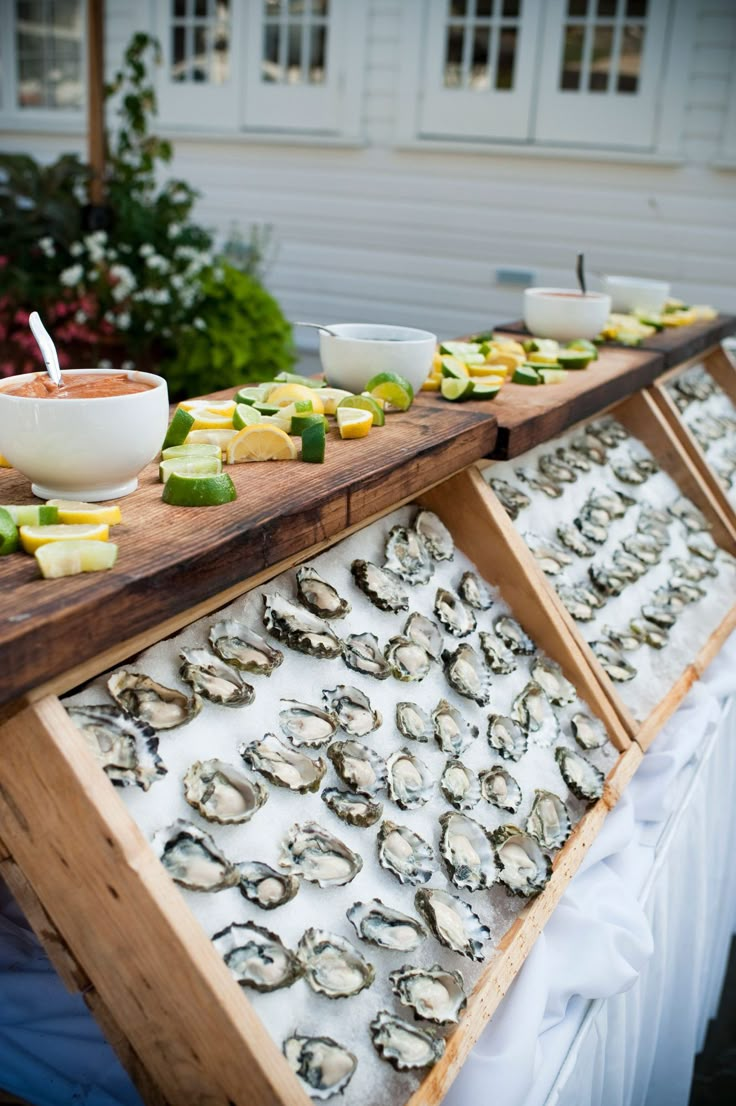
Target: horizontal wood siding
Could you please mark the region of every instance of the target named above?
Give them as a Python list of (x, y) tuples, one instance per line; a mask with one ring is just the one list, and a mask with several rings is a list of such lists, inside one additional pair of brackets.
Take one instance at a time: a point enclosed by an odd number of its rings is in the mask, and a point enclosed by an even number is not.
[[(397, 112), (401, 75), (411, 45), (402, 42), (402, 0), (369, 0), (361, 122), (364, 146), (269, 144), (238, 136), (232, 139), (177, 137), (173, 172), (190, 180), (203, 194), (196, 211), (201, 221), (224, 235), (236, 224), (245, 235), (253, 223), (272, 227), (272, 259), (265, 278), (290, 318), (385, 321), (424, 326), (446, 336), (520, 315), (521, 289), (497, 283), (496, 269), (530, 270), (537, 284), (571, 283), (576, 251), (584, 248), (591, 276), (608, 271), (671, 278), (674, 293), (694, 302), (710, 302), (728, 311), (736, 306), (736, 205), (733, 173), (713, 169), (722, 141), (736, 51), (736, 4), (729, 0), (698, 0), (690, 62), (680, 144), (685, 162), (677, 166), (487, 152), (435, 151), (402, 148), (397, 141)], [(151, 25), (148, 0), (107, 0), (108, 68), (112, 68), (130, 31)], [(76, 144), (66, 136), (0, 134), (3, 148), (25, 149), (46, 157)], [(299, 334), (300, 346), (314, 348), (313, 334)]]

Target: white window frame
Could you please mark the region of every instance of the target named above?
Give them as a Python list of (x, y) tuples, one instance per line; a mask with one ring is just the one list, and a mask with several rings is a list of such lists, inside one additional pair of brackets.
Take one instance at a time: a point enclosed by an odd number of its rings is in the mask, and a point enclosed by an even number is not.
[[(525, 138), (515, 140), (493, 136), (439, 136), (422, 132), (421, 105), (424, 94), (423, 79), (427, 56), (430, 5), (435, 0), (416, 0), (402, 6), (402, 57), (406, 60), (401, 71), (396, 110), (395, 146), (400, 149), (444, 152), (449, 151), (510, 155), (537, 158), (562, 158), (674, 165), (683, 163), (682, 126), (686, 104), (687, 84), (682, 75), (689, 72), (697, 6), (690, 0), (671, 0), (669, 35), (665, 46), (659, 79), (652, 142), (647, 148), (616, 145), (593, 145), (576, 143), (572, 133), (559, 143), (533, 137), (536, 120), (536, 105), (531, 108), (528, 133)], [(524, 0), (528, 7), (534, 6), (540, 12), (546, 8), (548, 0)], [(536, 61), (538, 72), (545, 44), (540, 30)]]
[(0, 130), (33, 132), (42, 131), (81, 133), (84, 128), (87, 111), (87, 38), (84, 0), (81, 4), (83, 19), (82, 47), (80, 61), (83, 92), (83, 103), (79, 109), (66, 109), (19, 107), (17, 100), (17, 63), (16, 8), (15, 0), (0, 0)]

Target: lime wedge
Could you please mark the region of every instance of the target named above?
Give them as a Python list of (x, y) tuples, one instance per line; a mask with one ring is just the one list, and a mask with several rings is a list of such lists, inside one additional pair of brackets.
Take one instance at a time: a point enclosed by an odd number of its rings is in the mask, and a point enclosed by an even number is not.
[(21, 543), (26, 553), (33, 553), (40, 546), (49, 542), (63, 542), (73, 540), (94, 540), (106, 542), (109, 536), (108, 524), (100, 523), (98, 524), (65, 524), (38, 526), (23, 525), (19, 531)]
[(444, 377), (441, 383), (441, 393), (444, 398), (452, 402), (465, 401), (472, 398), (475, 387), (473, 383), (467, 376), (459, 379), (452, 377)]
[(364, 390), (377, 399), (381, 399), (398, 410), (406, 410), (410, 407), (414, 397), (414, 392), (410, 383), (398, 374), (387, 372), (378, 374), (369, 380)]
[(0, 555), (8, 554), (16, 551), (19, 545), (19, 535), (17, 526), (8, 510), (4, 508), (0, 508)]
[(567, 377), (567, 370), (558, 367), (556, 368), (540, 367), (539, 374), (543, 384), (547, 385), (560, 383)]
[(189, 459), (180, 457), (162, 461), (159, 466), (159, 481), (165, 484), (173, 473), (203, 474), (204, 475), (221, 473), (222, 469), (222, 461), (219, 457), (202, 457)]
[(239, 430), (248, 425), (252, 425), (260, 421), (262, 415), (253, 406), (244, 404), (238, 404), (235, 408), (232, 420), (233, 429)]
[(161, 449), (183, 444), (194, 424), (194, 416), (180, 408), (177, 408), (167, 430)]
[(468, 368), (453, 355), (446, 355), (441, 357), (441, 372), (443, 377), (450, 378), (461, 379), (465, 378), (469, 375)]
[(305, 377), (298, 374), (282, 371), (276, 375), (275, 380), (281, 383), (288, 383), (299, 384), (316, 389), (321, 389), (324, 385), (324, 380), (320, 378)]
[(326, 441), (324, 420), (323, 416), (317, 416), (318, 421), (314, 421), (305, 427), (301, 433), (302, 451), (301, 456), (303, 461), (310, 463), (324, 463)]
[(274, 386), (274, 381), (269, 383), (252, 386), (247, 386), (240, 389), (235, 393), (234, 399), (236, 404), (242, 404), (251, 405), (257, 402), (263, 402), (269, 392)]
[(450, 341), (440, 344), (440, 354), (449, 354), (461, 358), (465, 355), (473, 355), (481, 352), (481, 347), (479, 343), (475, 342)]
[(202, 442), (191, 442), (180, 446), (170, 447), (162, 451), (162, 460), (166, 460), (177, 457), (191, 458), (208, 456), (213, 457), (220, 457), (222, 452), (220, 446), (214, 443)]
[(257, 402), (252, 405), (261, 415), (273, 415), (279, 412), (282, 409), (277, 405), (264, 402)]
[(237, 492), (230, 476), (226, 473), (203, 475), (174, 472), (164, 485), (162, 497), (163, 501), (172, 505), (190, 507), (210, 506), (223, 504), (237, 499)]
[(577, 339), (567, 343), (566, 349), (571, 350), (581, 350), (589, 352), (592, 360), (597, 360), (599, 355), (596, 345), (591, 341), (587, 339)]
[(47, 505), (3, 505), (1, 509), (8, 513), (16, 526), (27, 525), (44, 525), (53, 524), (60, 521), (57, 507)]
[(42, 576), (47, 579), (63, 577), (82, 573), (109, 569), (113, 567), (117, 558), (118, 548), (115, 543), (95, 540), (73, 540), (42, 545), (36, 550), (34, 555)]
[(536, 385), (540, 384), (540, 377), (538, 372), (534, 365), (523, 364), (516, 369), (511, 379), (511, 383), (526, 385)]
[(350, 396), (345, 398), (339, 402), (337, 410), (348, 408), (361, 409), (373, 413), (373, 426), (381, 426), (385, 425), (385, 416), (383, 408), (371, 395), (365, 396), (361, 395), (359, 396)]
[(57, 510), (58, 522), (64, 524), (81, 524), (104, 523), (108, 525), (118, 525), (122, 520), (120, 509), (117, 504), (107, 505), (57, 499), (47, 501), (47, 507)]
[(498, 383), (473, 382), (472, 400), (488, 400), (494, 398), (499, 392), (501, 385)]
[(290, 432), (295, 435), (301, 435), (306, 427), (316, 424), (322, 425), (326, 433), (328, 427), (327, 418), (323, 415), (317, 415), (313, 413), (309, 413), (301, 415), (294, 415), (291, 419)]
[(560, 349), (558, 356), (559, 365), (566, 369), (576, 370), (585, 369), (594, 359), (594, 355), (587, 350), (575, 349)]

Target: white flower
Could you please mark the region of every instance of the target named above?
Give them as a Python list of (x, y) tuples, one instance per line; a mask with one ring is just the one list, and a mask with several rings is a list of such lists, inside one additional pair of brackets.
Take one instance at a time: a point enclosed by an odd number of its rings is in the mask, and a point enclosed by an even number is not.
[(173, 222), (169, 225), (168, 232), (168, 236), (171, 238), (178, 237), (181, 231), (181, 225)]
[(154, 254), (155, 250), (153, 246), (149, 243), (144, 243), (139, 249), (139, 254), (144, 258)]
[[(104, 320), (109, 323), (115, 323), (115, 315), (109, 310), (104, 313)], [(100, 361), (100, 367), (102, 367), (102, 363)]]
[(105, 255), (105, 246), (107, 239), (107, 233), (103, 230), (99, 230), (87, 235), (84, 239), (84, 244), (88, 252), (90, 259), (93, 263), (97, 263), (103, 260)]
[(206, 325), (203, 319), (197, 316), (193, 321), (193, 326), (197, 329), (201, 331), (206, 330)]
[(151, 320), (147, 320), (144, 325), (144, 330), (148, 332), (149, 332), (153, 329), (154, 325), (153, 321)]
[(70, 252), (73, 257), (78, 257), (82, 254), (83, 250), (83, 245), (79, 242), (74, 242), (70, 248)]
[(83, 310), (79, 310), (75, 313), (74, 320), (77, 324), (81, 325), (87, 322), (88, 316)]
[(154, 253), (147, 256), (146, 261), (147, 266), (154, 271), (162, 272), (167, 272), (169, 268), (169, 263), (161, 254)]
[(44, 236), (38, 240), (38, 245), (45, 256), (49, 258), (53, 258), (56, 252), (53, 238), (49, 236)]
[(129, 313), (123, 312), (118, 315), (116, 321), (117, 328), (120, 330), (129, 330), (131, 319)]
[(179, 274), (174, 274), (171, 278), (171, 285), (176, 291), (180, 291), (185, 285), (185, 281), (184, 277)]
[(78, 263), (69, 267), (62, 271), (59, 278), (61, 283), (66, 286), (71, 287), (78, 284), (81, 280), (84, 274), (83, 266)]

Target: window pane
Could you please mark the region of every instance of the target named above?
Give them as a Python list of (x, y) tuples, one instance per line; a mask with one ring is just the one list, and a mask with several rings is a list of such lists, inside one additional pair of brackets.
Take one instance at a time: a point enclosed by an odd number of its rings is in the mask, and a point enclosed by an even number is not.
[(568, 0), (568, 18), (575, 18), (588, 16), (587, 15), (588, 0)]
[(496, 73), (496, 88), (500, 90), (512, 90), (514, 85), (514, 73), (517, 44), (517, 28), (504, 28), (500, 34)]
[(23, 22), (33, 23), (40, 26), (43, 22), (42, 0), (18, 0), (16, 11), (18, 23)]
[(187, 0), (173, 0), (173, 18), (182, 18), (186, 16), (187, 12)]
[(609, 26), (599, 26), (595, 27), (593, 43), (593, 49), (588, 86), (590, 91), (596, 92), (607, 91), (609, 82), (613, 36), (613, 28)]
[(598, 0), (597, 7), (597, 14), (599, 18), (606, 18), (615, 17), (616, 14), (617, 0)]
[(286, 78), (288, 83), (293, 84), (300, 83), (302, 79), (302, 32), (300, 24), (289, 24), (287, 28), (287, 71)]
[(520, 13), (520, 0), (503, 0), (502, 11), (502, 15), (507, 18), (517, 18)]
[(647, 0), (627, 0), (626, 7), (626, 18), (642, 19), (646, 18), (647, 12)]
[(81, 15), (79, 3), (75, 0), (55, 0), (51, 7), (50, 14), (54, 29), (76, 30), (80, 30)]
[(476, 26), (473, 35), (472, 55), (470, 67), (469, 87), (476, 91), (487, 90), (490, 86), (489, 59), (489, 26)]
[(172, 29), (172, 51), (171, 80), (179, 82), (186, 80), (186, 29), (181, 26), (174, 26)]
[(306, 5), (306, 0), (288, 0), (288, 5), (289, 13), (293, 15), (302, 16), (304, 13)]
[(266, 82), (277, 82), (283, 79), (279, 62), (280, 28), (278, 24), (267, 24), (264, 29), (264, 41), (261, 74), (262, 80)]
[(310, 56), (308, 70), (308, 80), (310, 84), (319, 84), (324, 83), (326, 75), (326, 48), (327, 28), (322, 26), (316, 26), (311, 29), (310, 38)]
[(467, 5), (466, 0), (451, 0), (449, 8), (450, 17), (459, 18), (465, 18), (467, 11)]
[(463, 26), (450, 24), (447, 29), (446, 61), (444, 75), (444, 86), (450, 88), (457, 88), (462, 86), (463, 80), (462, 63), (465, 31)]
[(15, 0), (16, 23), (17, 79), (17, 103), (22, 108), (45, 108), (75, 110), (82, 108), (83, 94), (81, 56), (82, 26), (82, 0)]
[(201, 18), (206, 18), (208, 15), (208, 0), (194, 0), (194, 16)]
[(326, 18), (329, 16), (329, 0), (312, 0), (312, 12), (315, 17)]
[(493, 0), (476, 0), (476, 17), (485, 18), (489, 18), (492, 14)]
[(194, 26), (194, 44), (193, 55), (191, 63), (191, 74), (190, 79), (198, 83), (207, 82), (209, 75), (209, 61), (207, 45), (207, 28), (200, 26)]
[(281, 0), (265, 0), (264, 9), (264, 16), (269, 17), (279, 16), (281, 12)]
[(643, 48), (645, 29), (643, 25), (632, 25), (626, 24), (623, 30), (618, 70), (617, 92), (630, 94), (637, 93), (640, 73), (641, 57)]
[(574, 91), (579, 90), (585, 28), (581, 25), (567, 25), (565, 33), (562, 70), (560, 80), (560, 89)]
[(20, 54), (17, 60), (18, 70), (18, 102), (20, 107), (45, 107), (45, 102), (43, 76), (44, 68), (42, 57), (37, 54)]

